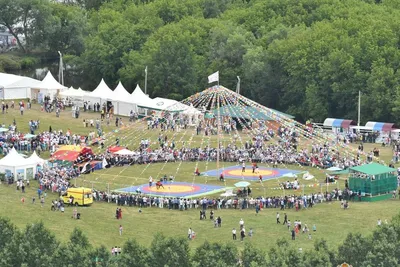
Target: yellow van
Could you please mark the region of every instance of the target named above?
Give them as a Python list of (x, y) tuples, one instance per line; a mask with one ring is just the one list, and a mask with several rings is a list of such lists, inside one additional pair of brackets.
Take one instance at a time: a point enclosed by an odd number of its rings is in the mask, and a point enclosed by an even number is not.
[(93, 200), (92, 189), (88, 188), (81, 187), (77, 188), (68, 188), (68, 189), (62, 196), (63, 200), (66, 205), (71, 204), (71, 205), (80, 206), (89, 205), (93, 203)]

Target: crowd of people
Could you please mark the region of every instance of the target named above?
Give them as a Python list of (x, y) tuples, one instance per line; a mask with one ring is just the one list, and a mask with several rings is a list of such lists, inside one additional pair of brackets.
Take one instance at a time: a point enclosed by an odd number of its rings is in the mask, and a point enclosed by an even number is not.
[(200, 209), (204, 211), (208, 210), (229, 209), (267, 209), (271, 208), (283, 210), (288, 209), (292, 209), (298, 211), (303, 209), (312, 208), (316, 203), (329, 202), (335, 200), (341, 201), (344, 200), (350, 200), (353, 193), (345, 190), (336, 189), (331, 192), (319, 193), (313, 193), (302, 195), (291, 194), (284, 196), (278, 196), (262, 197), (260, 196), (254, 197), (250, 195), (246, 197), (239, 197), (235, 196), (231, 197), (205, 198), (186, 198), (172, 197), (167, 195), (163, 197), (152, 196), (148, 196), (144, 194), (126, 194), (113, 192), (109, 193), (102, 191), (95, 190), (93, 196), (95, 201), (102, 201), (115, 204), (118, 206), (125, 206), (143, 208), (160, 208), (174, 210), (179, 210)]

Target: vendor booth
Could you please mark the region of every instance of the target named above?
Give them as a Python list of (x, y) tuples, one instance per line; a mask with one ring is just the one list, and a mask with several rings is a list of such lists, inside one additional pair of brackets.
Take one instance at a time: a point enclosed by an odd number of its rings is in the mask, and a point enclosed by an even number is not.
[(28, 159), (26, 159), (15, 150), (13, 147), (6, 156), (0, 160), (0, 172), (4, 173), (7, 180), (14, 180), (12, 181), (21, 180), (28, 180), (33, 179), (36, 173), (36, 169), (37, 163)]

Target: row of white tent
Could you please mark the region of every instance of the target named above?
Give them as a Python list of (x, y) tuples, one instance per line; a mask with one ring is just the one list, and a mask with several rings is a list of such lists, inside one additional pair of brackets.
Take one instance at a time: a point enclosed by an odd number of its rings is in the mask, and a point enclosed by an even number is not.
[(111, 90), (102, 78), (96, 89), (91, 92), (85, 91), (80, 88), (76, 89), (72, 88), (72, 87), (67, 90), (60, 93), (59, 95), (64, 98), (68, 97), (76, 101), (89, 101), (92, 103), (90, 104), (97, 103), (103, 104), (110, 100), (114, 106), (114, 114), (128, 116), (131, 111), (145, 115), (149, 115), (148, 110), (160, 111), (179, 112), (187, 115), (198, 116), (202, 113), (192, 106), (185, 105), (175, 100), (157, 97), (153, 99), (144, 93), (138, 84), (134, 91), (130, 94), (124, 87), (120, 81), (115, 90)]
[(45, 96), (49, 96), (53, 98), (61, 92), (68, 88), (59, 83), (53, 76), (49, 70), (45, 77), (42, 81), (27, 77), (16, 75), (4, 73), (0, 73), (0, 85), (1, 93), (0, 97), (5, 100), (12, 99), (37, 99), (42, 98)]
[(46, 161), (38, 156), (35, 151), (30, 157), (26, 158), (24, 157), (15, 150), (13, 147), (6, 156), (0, 160), (0, 172), (9, 175), (13, 175), (15, 180), (20, 179), (33, 179), (36, 174), (38, 165), (43, 167)]
[(80, 89), (68, 88), (60, 84), (53, 76), (49, 70), (44, 79), (41, 81), (27, 77), (4, 73), (0, 73), (0, 98), (4, 100), (13, 99), (37, 99), (40, 103), (46, 95), (53, 99), (58, 96), (71, 98), (76, 101), (89, 101), (92, 103), (98, 103), (102, 104), (108, 101), (113, 102), (114, 108), (114, 114), (128, 116), (131, 110), (142, 115), (150, 115), (147, 110), (160, 111), (180, 112), (186, 115), (197, 117), (202, 113), (192, 106), (185, 105), (175, 100), (168, 99), (159, 97), (152, 99), (141, 90), (139, 86), (130, 94), (124, 87), (120, 81), (115, 90), (111, 90), (104, 81), (103, 78), (95, 90), (91, 92)]

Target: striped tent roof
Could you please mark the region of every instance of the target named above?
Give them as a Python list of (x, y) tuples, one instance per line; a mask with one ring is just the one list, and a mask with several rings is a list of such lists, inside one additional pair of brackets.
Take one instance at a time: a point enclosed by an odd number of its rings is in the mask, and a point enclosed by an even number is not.
[(349, 125), (355, 125), (355, 122), (352, 120), (340, 119), (330, 118), (326, 118), (323, 124), (324, 127), (329, 127), (342, 128), (347, 129), (351, 126)]
[(393, 129), (394, 125), (395, 124), (391, 123), (375, 122), (369, 121), (365, 126), (365, 127), (370, 129), (374, 131), (389, 132)]

